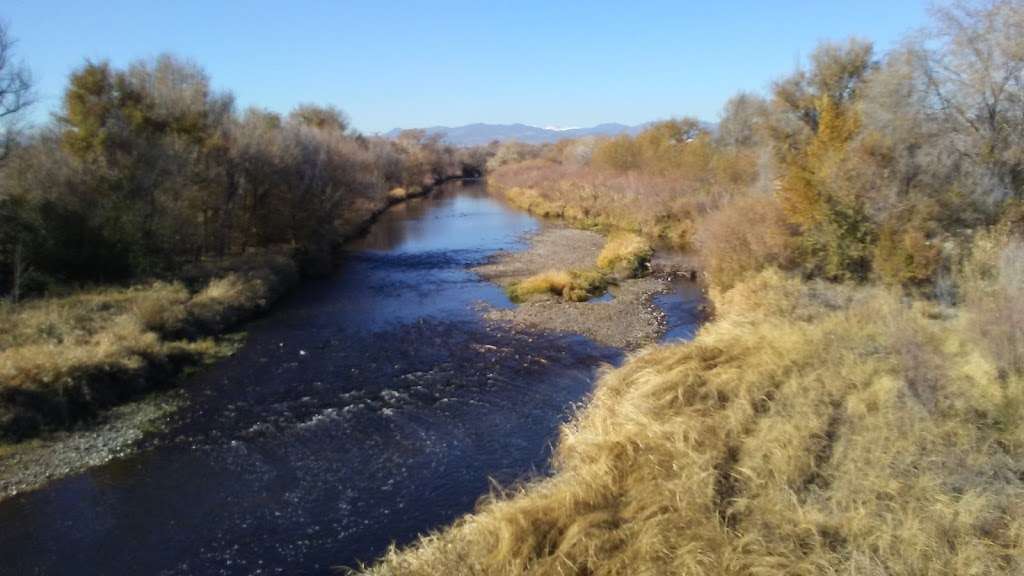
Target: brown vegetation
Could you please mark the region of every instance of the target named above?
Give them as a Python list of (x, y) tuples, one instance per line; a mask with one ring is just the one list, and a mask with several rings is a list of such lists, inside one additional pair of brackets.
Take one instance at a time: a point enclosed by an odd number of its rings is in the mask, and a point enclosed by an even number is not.
[(476, 512), (403, 552), (392, 551), (370, 574), (796, 574), (1012, 574), (1024, 568), (1024, 424), (1018, 408), (1024, 391), (1024, 373), (1001, 376), (990, 354), (961, 327), (975, 317), (926, 305), (908, 305), (890, 291), (806, 283), (770, 270), (714, 298), (719, 317), (693, 343), (653, 348), (603, 377), (588, 405), (562, 431), (555, 457), (555, 476), (492, 495)]
[(1024, 214), (1024, 116), (1024, 3), (996, 0), (936, 8), (933, 26), (881, 58), (862, 40), (823, 44), (811, 55), (810, 66), (776, 82), (767, 98), (744, 93), (729, 102), (717, 135), (706, 135), (686, 122), (659, 124), (642, 135), (535, 149), (528, 160), (499, 166), (490, 176), (497, 189), (519, 206), (586, 226), (623, 228), (671, 241), (663, 226), (674, 226), (702, 252), (717, 316), (691, 343), (650, 348), (602, 377), (590, 402), (561, 430), (553, 476), (492, 493), (473, 514), (401, 551), (392, 550), (369, 574), (432, 574), (1015, 574), (1024, 572)]
[[(303, 103), (286, 116), (256, 108), (237, 113), (230, 93), (214, 91), (205, 72), (195, 64), (166, 55), (118, 69), (105, 62), (88, 62), (70, 75), (60, 115), (43, 128), (4, 141), (0, 153), (0, 299), (0, 371), (0, 437), (24, 437), (47, 427), (67, 425), (170, 378), (182, 366), (210, 356), (219, 345), (202, 337), (219, 333), (262, 310), (297, 280), (297, 273), (327, 273), (342, 242), (357, 233), (389, 205), (423, 193), (434, 183), (481, 167), (487, 158), (478, 151), (453, 149), (418, 131), (405, 132), (396, 141), (366, 137), (353, 131), (339, 109)], [(11, 59), (12, 42), (0, 26), (0, 120), (21, 110), (31, 101), (29, 74)]]

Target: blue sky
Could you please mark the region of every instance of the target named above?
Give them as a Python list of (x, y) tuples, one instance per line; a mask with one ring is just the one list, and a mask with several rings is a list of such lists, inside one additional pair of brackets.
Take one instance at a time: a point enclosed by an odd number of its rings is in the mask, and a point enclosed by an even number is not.
[(19, 40), (18, 53), (34, 71), (41, 101), (32, 117), (39, 121), (58, 108), (67, 75), (87, 59), (106, 59), (118, 66), (167, 51), (194, 60), (206, 68), (217, 88), (232, 90), (240, 106), (256, 105), (284, 112), (300, 102), (331, 103), (344, 109), (361, 131), (375, 132), (397, 127), (521, 122), (535, 125), (584, 126), (613, 121), (632, 124), (671, 116), (692, 115), (715, 121), (725, 100), (739, 90), (763, 90), (774, 79), (789, 72), (821, 41), (855, 35), (875, 41), (881, 51), (893, 47), (905, 33), (926, 24), (928, 2), (915, 0), (787, 1), (566, 2), (521, 0), (513, 2), (283, 1), (222, 2), (121, 0), (66, 2), (43, 0), (3, 0), (0, 16)]

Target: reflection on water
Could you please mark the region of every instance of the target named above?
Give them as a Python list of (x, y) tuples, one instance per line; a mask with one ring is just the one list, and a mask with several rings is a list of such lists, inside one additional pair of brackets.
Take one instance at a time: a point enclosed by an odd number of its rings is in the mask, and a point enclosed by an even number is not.
[(545, 468), (557, 427), (591, 388), (597, 366), (622, 359), (619, 353), (577, 337), (511, 333), (482, 324), (474, 304), (510, 305), (501, 290), (467, 271), (496, 251), (520, 248), (522, 235), (536, 229), (538, 222), (489, 198), (479, 187), (464, 187), (399, 206), (385, 214), (367, 237), (353, 245), (336, 278), (306, 284), (268, 317), (250, 326), (250, 337), (241, 352), (190, 380), (185, 387), (192, 400), (169, 429), (148, 440), (149, 449), (0, 503), (0, 572), (7, 574), (329, 574), (329, 566), (372, 560), (393, 541), (402, 544), (467, 512), (489, 487), (489, 477), (505, 483)]
[(703, 306), (705, 299), (702, 289), (698, 283), (684, 278), (678, 278), (672, 282), (670, 290), (663, 294), (654, 295), (653, 301), (665, 312), (667, 328), (666, 332), (662, 337), (662, 342), (669, 342), (693, 339), (705, 319)]

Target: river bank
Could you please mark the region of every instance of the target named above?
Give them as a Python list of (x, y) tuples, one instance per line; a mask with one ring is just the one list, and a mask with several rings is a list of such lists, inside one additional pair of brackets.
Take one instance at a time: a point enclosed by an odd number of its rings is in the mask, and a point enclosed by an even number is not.
[(59, 574), (159, 573), (166, 574), (328, 573), (333, 565), (353, 566), (379, 558), (391, 543), (402, 545), (467, 513), (495, 482), (506, 485), (547, 471), (556, 430), (586, 398), (600, 369), (622, 362), (623, 352), (574, 334), (517, 329), (484, 320), (476, 303), (497, 309), (513, 307), (502, 288), (471, 271), (499, 253), (520, 251), (546, 224), (493, 198), (482, 186), (452, 184), (427, 197), (402, 203), (383, 214), (364, 237), (349, 243), (335, 275), (305, 281), (261, 317), (247, 324), (245, 342), (230, 356), (180, 382), (184, 403), (156, 421), (155, 429), (108, 462), (72, 473), (0, 501), (0, 524), (18, 529), (0, 532), (0, 550), (11, 572)]
[[(190, 373), (230, 356), (243, 344), (246, 334), (238, 328), (265, 314), (301, 283), (295, 258), (274, 254), (256, 254), (199, 264), (186, 271), (180, 284), (162, 282), (125, 289), (103, 289), (29, 302), (0, 310), (10, 330), (0, 341), (0, 375), (7, 384), (0, 387), (0, 438), (8, 438), (0, 444), (0, 500), (129, 454), (145, 434), (161, 427), (185, 399), (173, 391)], [(346, 226), (339, 242), (352, 242), (364, 237), (384, 213), (400, 204), (429, 196), (437, 188), (458, 178), (445, 178), (432, 186), (391, 192), (374, 209), (366, 208)]]

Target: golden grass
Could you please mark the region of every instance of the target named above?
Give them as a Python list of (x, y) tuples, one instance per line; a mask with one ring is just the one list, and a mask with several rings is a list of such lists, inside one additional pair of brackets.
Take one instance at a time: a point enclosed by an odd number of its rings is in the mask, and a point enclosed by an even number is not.
[(509, 286), (507, 292), (512, 302), (523, 302), (534, 296), (541, 295), (554, 295), (573, 302), (583, 302), (600, 295), (619, 278), (640, 277), (646, 270), (646, 266), (654, 252), (650, 245), (644, 238), (630, 232), (616, 231), (611, 233), (596, 260), (596, 268), (567, 271), (563, 270), (549, 270), (536, 274)]
[(294, 264), (268, 257), (262, 267), (248, 261), (236, 272), (211, 281), (194, 295), (181, 284), (160, 282), (127, 288), (105, 288), (0, 307), (0, 324), (6, 328), (0, 333), (0, 437), (26, 437), (49, 425), (64, 425), (103, 406), (113, 404), (153, 385), (152, 379), (172, 373), (176, 365), (201, 361), (221, 350), (213, 341), (196, 338), (204, 334), (215, 334), (245, 317), (265, 308), (284, 289), (294, 275)]
[(908, 304), (897, 294), (878, 288), (856, 288), (806, 283), (770, 270), (714, 296), (718, 320), (706, 326), (692, 343), (651, 348), (602, 377), (589, 404), (561, 432), (554, 460), (556, 474), (489, 497), (473, 514), (401, 551), (393, 550), (367, 573), (377, 576), (549, 574), (605, 575), (708, 574), (780, 575), (785, 574), (913, 575), (924, 574), (1024, 574), (1024, 427), (1020, 407), (1024, 392), (1024, 374), (999, 374), (992, 357), (964, 328), (970, 314), (926, 304)]
[(643, 273), (654, 252), (650, 244), (642, 237), (633, 233), (621, 231), (615, 231), (610, 234), (606, 243), (596, 260), (598, 268), (608, 271), (612, 271), (629, 277), (638, 276)]
[(515, 302), (523, 302), (536, 295), (549, 294), (557, 296), (569, 301), (581, 302), (601, 293), (606, 289), (608, 281), (602, 273), (596, 271), (584, 270), (569, 271), (559, 270), (549, 270), (527, 278), (510, 286), (508, 292), (510, 299)]

